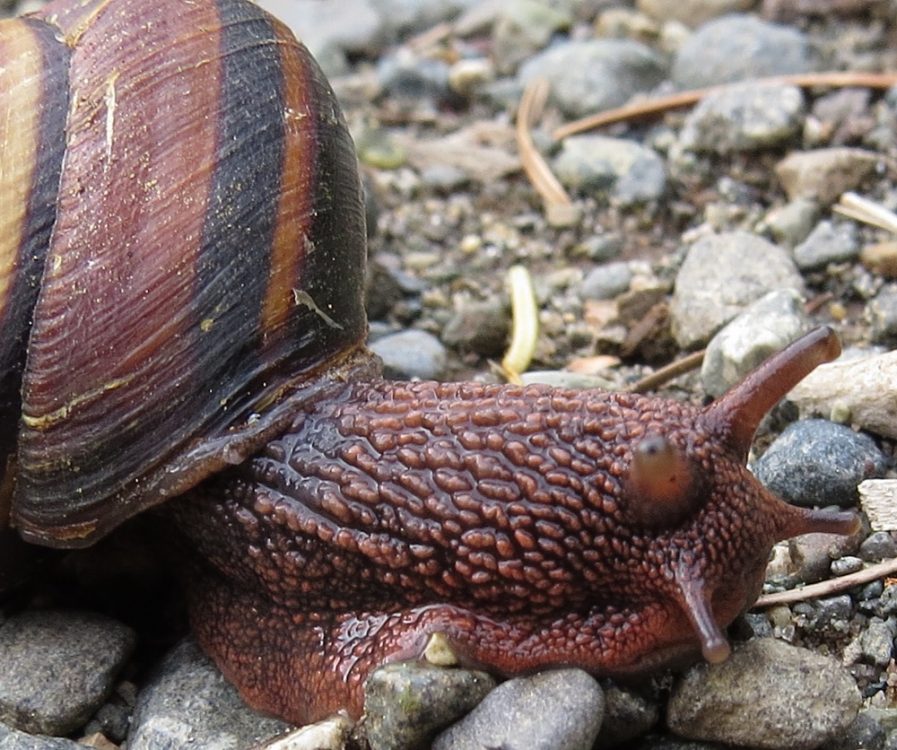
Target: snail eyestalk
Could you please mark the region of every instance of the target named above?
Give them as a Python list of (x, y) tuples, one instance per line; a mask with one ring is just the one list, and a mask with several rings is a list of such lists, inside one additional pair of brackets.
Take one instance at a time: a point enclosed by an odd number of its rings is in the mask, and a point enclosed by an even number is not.
[(834, 360), (841, 352), (839, 339), (832, 329), (826, 326), (818, 328), (803, 336), (781, 351), (773, 355), (747, 376), (742, 382), (731, 389), (706, 410), (707, 417), (715, 423), (716, 430), (729, 445), (742, 456), (746, 458), (755, 432), (764, 416), (801, 380), (819, 365)]

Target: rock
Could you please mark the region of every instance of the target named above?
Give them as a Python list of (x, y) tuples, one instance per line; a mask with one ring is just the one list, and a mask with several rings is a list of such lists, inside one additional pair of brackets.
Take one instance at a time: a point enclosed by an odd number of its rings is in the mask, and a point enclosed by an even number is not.
[(817, 225), (805, 240), (794, 249), (794, 259), (798, 268), (802, 270), (810, 270), (823, 268), (830, 263), (838, 263), (853, 260), (858, 256), (860, 250), (856, 224), (844, 222), (834, 223), (825, 219)]
[(830, 577), (833, 562), (854, 551), (859, 543), (857, 535), (848, 537), (828, 534), (814, 533), (795, 537), (786, 543), (789, 570), (787, 574), (791, 581), (782, 581), (792, 585), (799, 583), (812, 583)]
[(84, 745), (62, 738), (39, 735), (18, 731), (10, 727), (0, 724), (0, 750), (84, 750)]
[(236, 690), (198, 648), (191, 639), (179, 644), (164, 658), (139, 695), (128, 740), (128, 750), (185, 750), (196, 747), (213, 748), (217, 750), (241, 750), (283, 732), (289, 727), (284, 722), (263, 716), (249, 708), (240, 698)]
[(765, 223), (774, 239), (788, 246), (792, 247), (803, 241), (810, 233), (819, 218), (819, 207), (814, 201), (803, 198), (798, 198), (769, 213), (765, 219)]
[(860, 662), (874, 665), (881, 668), (886, 667), (892, 659), (894, 650), (894, 638), (897, 633), (897, 622), (893, 617), (883, 620), (877, 617), (872, 617), (864, 629), (844, 649), (842, 659), (844, 664), (852, 664)]
[(501, 298), (481, 301), (466, 301), (457, 309), (444, 328), (441, 338), (445, 344), (466, 351), (472, 351), (487, 357), (494, 357), (501, 354), (506, 346), (510, 322), (509, 309)]
[(776, 165), (776, 173), (790, 199), (801, 197), (812, 199), (823, 205), (828, 205), (836, 201), (843, 192), (859, 187), (866, 179), (874, 173), (879, 161), (879, 156), (873, 152), (857, 148), (838, 147), (791, 153)]
[(647, 698), (631, 689), (611, 683), (602, 683), (605, 702), (604, 716), (594, 750), (602, 750), (615, 747), (647, 733), (658, 721), (660, 710), (656, 701)]
[(874, 341), (881, 342), (889, 342), (897, 336), (897, 284), (888, 284), (882, 288), (866, 306), (866, 316), (872, 328), (872, 336)]
[(118, 622), (94, 613), (50, 610), (31, 610), (9, 618), (0, 629), (0, 720), (18, 729), (37, 734), (66, 735), (84, 725), (112, 691), (116, 676), (129, 657), (135, 644), (135, 636), (132, 630)]
[(465, 718), (438, 736), (432, 750), (481, 750), (485, 747), (494, 748), (537, 750), (591, 750), (602, 721), (604, 699), (598, 683), (585, 672), (574, 668), (542, 672), (529, 677), (509, 680), (494, 690)]
[(793, 388), (788, 398), (799, 406), (802, 414), (823, 414), (837, 421), (850, 423), (870, 432), (897, 440), (897, 403), (893, 397), (894, 385), (897, 380), (897, 350), (883, 353), (867, 355), (826, 364), (817, 368)]
[(860, 260), (866, 268), (888, 279), (897, 279), (897, 241), (886, 241), (865, 246), (860, 253)]
[(294, 729), (264, 742), (263, 746), (255, 746), (252, 750), (346, 750), (351, 747), (355, 747), (355, 743), (351, 740), (354, 724), (344, 715), (335, 715), (319, 722)]
[(863, 563), (860, 558), (852, 556), (847, 556), (831, 561), (830, 570), (833, 576), (838, 577), (855, 573), (863, 569)]
[(655, 151), (634, 141), (597, 135), (580, 135), (567, 138), (563, 142), (560, 154), (552, 161), (557, 178), (567, 187), (581, 193), (609, 193), (618, 204), (625, 206), (657, 200), (662, 196), (666, 188), (666, 172), (663, 160)]
[(624, 261), (617, 261), (601, 265), (591, 270), (582, 282), (580, 289), (580, 295), (585, 299), (594, 299), (601, 300), (612, 299), (628, 290), (633, 277), (629, 264)]
[(500, 72), (506, 74), (512, 73), (520, 63), (544, 48), (555, 34), (570, 27), (574, 19), (568, 9), (556, 6), (545, 0), (517, 0), (501, 4), (493, 29), (493, 55)]
[(788, 141), (800, 132), (805, 112), (803, 93), (795, 86), (745, 84), (710, 93), (687, 115), (680, 136), (680, 144), (691, 151), (724, 154), (754, 151), (777, 146)]
[(382, 337), (371, 343), (370, 348), (383, 359), (386, 376), (401, 379), (417, 377), (423, 379), (438, 379), (443, 372), (447, 362), (447, 357), (445, 349), (441, 342), (429, 333), (415, 329), (411, 329)]
[(882, 560), (897, 557), (897, 542), (892, 533), (885, 531), (876, 531), (871, 534), (860, 544), (859, 555), (861, 559), (867, 562), (878, 562)]
[(363, 721), (364, 732), (372, 750), (387, 750), (427, 746), (437, 732), (471, 711), (496, 685), (494, 678), (483, 672), (439, 667), (417, 662), (399, 662), (382, 667), (374, 672), (365, 684), (365, 717)]
[[(387, 27), (390, 36), (395, 36), (401, 33), (407, 35), (426, 31), (440, 22), (451, 20), (467, 9), (475, 5), (479, 0), (373, 0), (374, 4)], [(340, 6), (338, 17), (343, 15), (343, 5)], [(332, 7), (329, 12), (333, 13)]]
[(663, 22), (674, 21), (693, 27), (698, 26), (714, 18), (731, 13), (750, 10), (754, 3), (750, 0), (637, 0), (636, 6), (640, 11), (649, 16)]
[(696, 30), (680, 47), (673, 63), (672, 80), (681, 89), (697, 88), (769, 76), (808, 72), (813, 69), (810, 42), (804, 34), (793, 28), (763, 21), (751, 15), (732, 14), (708, 22)]
[(819, 419), (808, 419), (793, 423), (773, 442), (754, 467), (755, 474), (762, 483), (789, 502), (805, 507), (835, 505), (850, 507), (856, 505), (858, 499), (857, 486), (862, 480), (882, 476), (887, 468), (887, 460), (871, 438), (867, 435), (855, 432), (848, 427)]
[(416, 55), (409, 47), (400, 47), (395, 52), (380, 59), (377, 70), (381, 86), (392, 97), (398, 99), (415, 100), (430, 99), (437, 103), (444, 101), (450, 96), (449, 79), (449, 65), (444, 61)]
[(664, 79), (665, 71), (661, 58), (647, 46), (627, 40), (599, 39), (558, 44), (531, 58), (521, 68), (517, 77), (524, 84), (537, 77), (545, 77), (550, 84), (552, 100), (570, 117), (577, 117), (626, 103), (634, 94), (652, 89)]
[(803, 310), (803, 299), (794, 289), (784, 289), (768, 293), (752, 304), (720, 330), (708, 344), (701, 370), (701, 379), (705, 390), (710, 396), (718, 397), (768, 357), (786, 346), (808, 330), (809, 322)]
[(741, 231), (736, 231), (701, 238), (691, 246), (677, 276), (671, 305), (672, 329), (674, 337), (682, 348), (692, 348), (705, 342), (719, 329), (754, 301), (770, 291), (781, 289), (803, 290), (803, 282), (790, 257), (784, 250), (757, 236)]
[(701, 664), (689, 671), (674, 688), (667, 709), (668, 724), (675, 733), (691, 738), (759, 748), (811, 750), (842, 731), (854, 720), (861, 703), (861, 696), (850, 674), (833, 659), (770, 638), (753, 640), (737, 647), (728, 661), (715, 665)]

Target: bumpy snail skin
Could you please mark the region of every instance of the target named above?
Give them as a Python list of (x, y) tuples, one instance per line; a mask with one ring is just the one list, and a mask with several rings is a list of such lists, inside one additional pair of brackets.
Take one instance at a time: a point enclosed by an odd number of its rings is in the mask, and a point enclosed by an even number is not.
[[(742, 465), (747, 444), (762, 414), (753, 404), (769, 407), (809, 370), (838, 351), (833, 333), (822, 329), (771, 359), (737, 388), (706, 409), (645, 396), (469, 384), (395, 383), (354, 384), (296, 419), (293, 428), (245, 466), (208, 481), (190, 499), (168, 506), (205, 561), (194, 575), (193, 621), (200, 641), (255, 704), (298, 721), (318, 718), (344, 705), (360, 713), (363, 681), (373, 668), (386, 661), (419, 657), (431, 633), (443, 633), (461, 660), (511, 675), (550, 665), (573, 664), (609, 676), (639, 673), (699, 649), (709, 661), (721, 661), (730, 651), (722, 630), (757, 597), (771, 544), (787, 536), (814, 531), (849, 533), (857, 527), (854, 514), (816, 512), (789, 506), (764, 489)], [(653, 470), (652, 479), (632, 475)], [(659, 459), (653, 448), (662, 435)]]

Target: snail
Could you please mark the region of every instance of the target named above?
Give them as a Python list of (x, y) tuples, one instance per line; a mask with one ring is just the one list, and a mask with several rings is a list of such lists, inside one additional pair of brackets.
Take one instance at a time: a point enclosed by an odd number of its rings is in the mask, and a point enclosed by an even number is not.
[(9, 532), (36, 546), (86, 548), (143, 510), (156, 514), (191, 547), (183, 575), (193, 632), (249, 704), (300, 724), (343, 708), (361, 714), (364, 678), (386, 661), (420, 658), (431, 638), (441, 636), (459, 660), (510, 675), (565, 663), (608, 675), (638, 674), (695, 653), (717, 663), (730, 653), (724, 628), (756, 598), (773, 542), (807, 532), (851, 533), (858, 525), (854, 514), (793, 508), (762, 487), (743, 465), (762, 416), (812, 369), (838, 355), (838, 339), (829, 328), (813, 331), (767, 361), (720, 399), (704, 408), (635, 394), (482, 384), (386, 381), (365, 343), (362, 279), (366, 257), (364, 213), (353, 145), (333, 93), (311, 56), (279, 22), (244, 0), (56, 0), (35, 16), (0, 22), (0, 247), (2, 251), (2, 403), (7, 425), (3, 500)]

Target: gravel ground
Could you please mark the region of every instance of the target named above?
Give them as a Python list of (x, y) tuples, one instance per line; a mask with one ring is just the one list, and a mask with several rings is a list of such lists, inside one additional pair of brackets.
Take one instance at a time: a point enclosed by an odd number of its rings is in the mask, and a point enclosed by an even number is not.
[[(897, 555), (894, 490), (874, 482), (894, 477), (897, 368), (897, 233), (846, 218), (832, 209), (847, 190), (897, 211), (897, 87), (875, 82), (842, 88), (755, 82), (762, 77), (832, 71), (897, 72), (897, 3), (892, 0), (662, 0), (529, 0), (505, 3), (486, 0), (341, 0), (338, 19), (313, 0), (266, 0), (261, 4), (288, 21), (322, 62), (345, 108), (363, 166), (370, 222), (369, 312), (372, 343), (394, 377), (495, 380), (512, 321), (505, 281), (509, 267), (523, 264), (533, 277), (541, 329), (528, 379), (629, 386), (658, 367), (705, 346), (704, 366), (663, 384), (664, 394), (697, 402), (718, 395), (760, 360), (812, 326), (829, 323), (839, 332), (850, 360), (836, 375), (809, 383), (763, 427), (756, 446), (758, 475), (793, 503), (858, 506), (857, 483), (885, 489), (885, 518), (847, 541), (807, 536), (775, 547), (768, 574), (767, 594), (856, 572)], [(436, 739), (436, 747), (581, 748), (598, 747), (671, 748), (897, 748), (897, 579), (882, 577), (816, 598), (753, 610), (731, 629), (739, 647), (721, 670), (694, 669), (680, 680), (665, 676), (633, 688), (614, 685), (573, 670), (508, 682), (493, 691), (489, 675), (414, 675), (434, 688), (431, 703), (445, 706), (455, 693), (488, 695), (471, 714)], [(65, 581), (117, 577), (89, 560), (68, 564), (60, 581), (8, 603), (1, 630), (0, 747), (64, 748), (76, 740), (99, 747), (248, 748), (287, 728), (250, 712), (189, 640), (178, 643), (184, 619), (166, 584), (133, 559), (124, 567), (149, 587), (125, 603), (70, 595)], [(383, 719), (354, 730), (337, 721), (307, 747), (338, 747), (367, 741), (376, 748), (425, 746), (472, 706), (422, 716), (390, 713), (388, 696), (376, 695)], [(549, 100), (531, 138), (569, 195), (570, 206), (542, 200), (523, 172), (514, 132), (515, 111), (526, 85), (538, 77), (549, 81)], [(551, 133), (566, 122), (642, 97), (739, 81), (689, 106), (555, 140)], [(2, 2), (0, 13), (14, 13), (35, 4)]]

